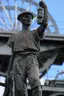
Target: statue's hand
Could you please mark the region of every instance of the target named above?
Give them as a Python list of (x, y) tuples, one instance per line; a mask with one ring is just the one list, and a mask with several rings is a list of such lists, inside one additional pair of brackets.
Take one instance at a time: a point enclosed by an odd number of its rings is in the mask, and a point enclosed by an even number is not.
[(44, 8), (47, 7), (47, 6), (44, 1), (40, 1), (39, 3), (40, 7)]

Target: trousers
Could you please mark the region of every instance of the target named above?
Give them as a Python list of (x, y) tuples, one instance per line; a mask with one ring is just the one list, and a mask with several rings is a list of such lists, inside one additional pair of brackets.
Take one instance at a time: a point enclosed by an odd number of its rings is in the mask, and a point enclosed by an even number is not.
[(27, 91), (27, 81), (26, 83), (27, 79), (28, 78), (29, 83), (31, 87), (33, 96), (42, 96), (42, 94), (40, 86), (41, 84), (39, 78), (39, 65), (37, 60), (37, 56), (32, 54), (28, 55), (26, 55), (24, 56), (20, 55), (16, 55), (16, 56), (14, 60), (13, 67), (13, 74), (15, 86), (15, 96), (28, 96)]

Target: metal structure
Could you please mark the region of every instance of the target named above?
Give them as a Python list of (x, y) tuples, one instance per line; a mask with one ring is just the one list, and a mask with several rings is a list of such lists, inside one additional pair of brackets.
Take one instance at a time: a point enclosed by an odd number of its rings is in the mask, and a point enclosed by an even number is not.
[[(39, 0), (10, 0), (12, 1), (8, 0), (0, 0), (0, 30), (5, 31), (14, 31), (19, 30), (17, 31), (21, 30), (21, 25), (17, 20), (17, 15), (23, 11), (28, 11), (28, 10), (34, 13), (35, 17), (34, 16), (33, 22), (31, 26), (31, 29), (35, 28), (36, 26), (37, 28), (37, 24), (35, 24), (37, 19), (36, 14), (37, 16), (37, 12), (38, 4)], [(58, 27), (57, 27), (56, 23), (50, 13), (49, 14), (48, 18), (49, 16), (49, 25), (46, 30), (46, 31), (50, 33), (52, 32), (57, 33), (59, 33)]]
[[(17, 22), (17, 16), (20, 12), (24, 11), (28, 11), (28, 10), (34, 13), (35, 17), (34, 18), (31, 26), (31, 30), (35, 29), (39, 26), (36, 22), (37, 18), (36, 15), (37, 17), (37, 12), (38, 4), (39, 0), (0, 0), (0, 76), (2, 76), (6, 77), (7, 75), (9, 63), (9, 59), (11, 55), (11, 50), (6, 44), (10, 36), (14, 33), (19, 32), (22, 28), (22, 26), (18, 20)], [(52, 14), (48, 13), (49, 23), (47, 24), (49, 24), (44, 35), (44, 39), (39, 42), (41, 43), (40, 50), (40, 56), (39, 54), (38, 59), (40, 66), (40, 70), (41, 74), (40, 77), (41, 79), (48, 70), (53, 63), (57, 65), (62, 65), (62, 64), (64, 60), (64, 36), (60, 35), (59, 32), (58, 28), (55, 21), (51, 15)], [(61, 93), (59, 94), (61, 94), (64, 92), (64, 88), (63, 87), (58, 89), (58, 88), (57, 86), (56, 91), (55, 90), (55, 86), (53, 87), (47, 86), (43, 86), (43, 89), (42, 90), (46, 91), (50, 91), (56, 92), (56, 93), (56, 95), (51, 95), (54, 96), (61, 96), (59, 95), (57, 95), (57, 91), (58, 92), (60, 91)], [(1, 83), (0, 84), (0, 85), (5, 86), (5, 84)], [(51, 96), (50, 93), (49, 96)], [(28, 89), (30, 89), (29, 87)], [(60, 95), (62, 96), (63, 96), (63, 95)]]

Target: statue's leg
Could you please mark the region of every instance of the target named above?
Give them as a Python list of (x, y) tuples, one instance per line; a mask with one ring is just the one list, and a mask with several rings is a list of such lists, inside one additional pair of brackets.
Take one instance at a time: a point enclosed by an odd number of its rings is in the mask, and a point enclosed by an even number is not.
[(32, 89), (32, 96), (42, 96), (42, 91), (41, 86), (38, 86)]
[(24, 59), (27, 59), (21, 56), (17, 56), (14, 61), (13, 72), (14, 81), (15, 87), (15, 96), (29, 96), (27, 94), (26, 81), (26, 77), (25, 70), (26, 60)]
[(34, 55), (30, 55), (29, 57), (28, 55), (28, 61), (27, 59), (28, 65), (27, 63), (28, 67), (27, 65), (27, 71), (26, 71), (28, 76), (29, 84), (31, 85), (32, 91), (32, 96), (42, 96), (42, 92), (41, 85), (39, 77), (39, 65), (37, 59), (38, 58)]
[(14, 81), (15, 81), (15, 92), (14, 90), (15, 94), (14, 92), (15, 96), (28, 96), (27, 93), (26, 85), (24, 81), (22, 79), (20, 75), (16, 76), (16, 77)]

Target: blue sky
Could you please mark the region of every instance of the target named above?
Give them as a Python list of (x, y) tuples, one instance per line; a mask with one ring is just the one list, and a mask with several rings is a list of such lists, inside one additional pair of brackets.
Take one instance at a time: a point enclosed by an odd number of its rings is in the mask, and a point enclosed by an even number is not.
[(48, 7), (49, 12), (52, 16), (56, 22), (59, 28), (60, 34), (64, 34), (63, 30), (64, 32), (64, 0), (44, 0), (46, 3)]

